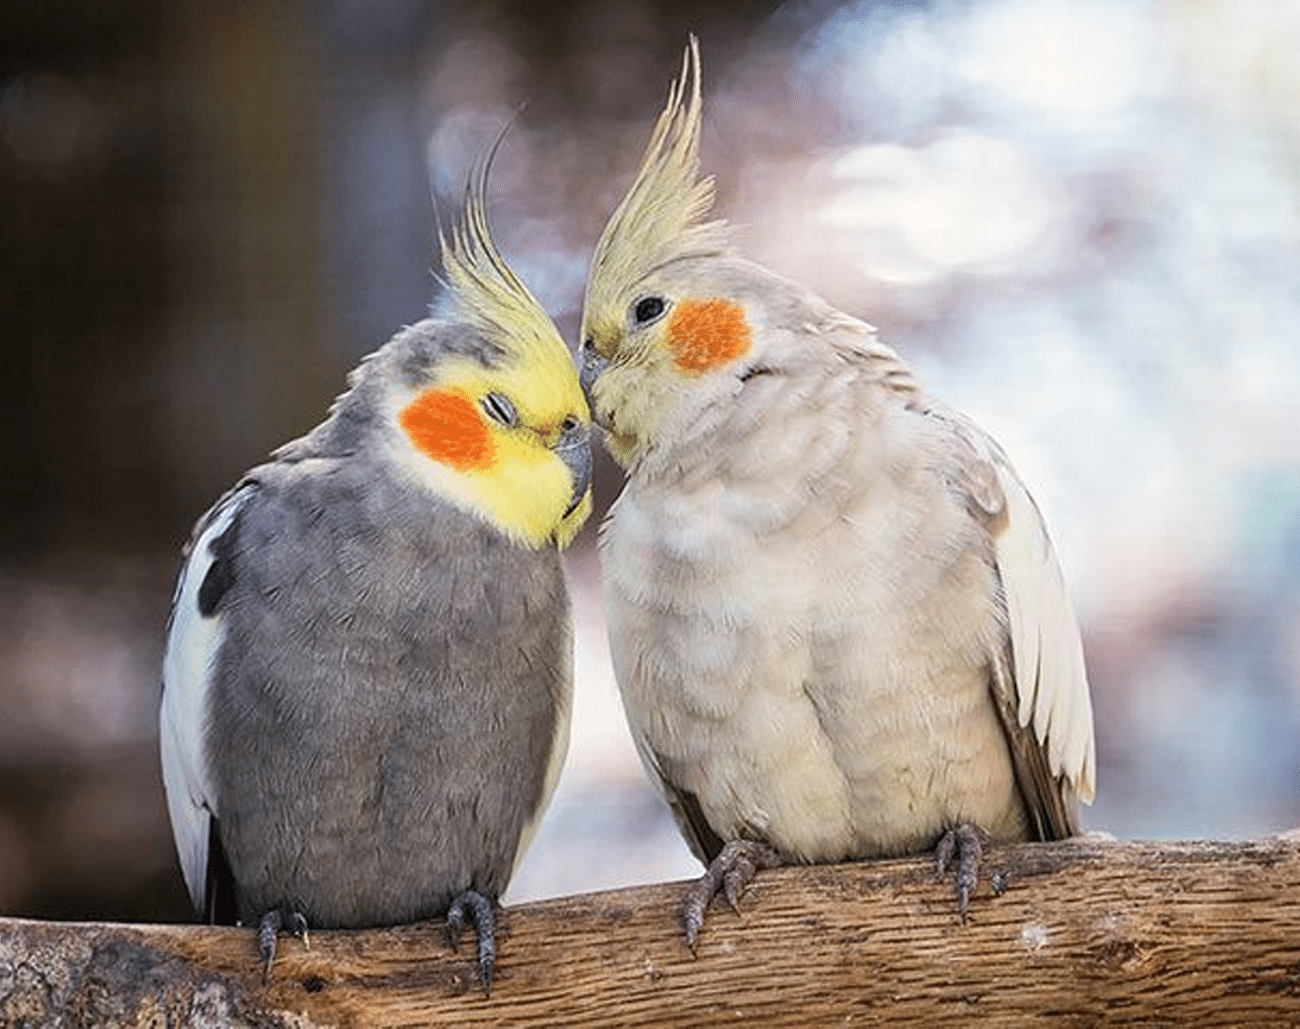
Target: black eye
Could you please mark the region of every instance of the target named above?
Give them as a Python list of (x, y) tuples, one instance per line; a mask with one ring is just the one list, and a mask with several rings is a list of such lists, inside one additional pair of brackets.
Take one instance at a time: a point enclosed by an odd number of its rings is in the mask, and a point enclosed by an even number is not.
[(561, 425), (561, 429), (565, 433), (571, 432), (578, 428), (580, 422), (575, 416), (571, 415), (565, 417)]
[(663, 298), (656, 296), (650, 296), (641, 299), (634, 305), (633, 314), (635, 322), (639, 325), (644, 325), (660, 317), (666, 309), (666, 303)]
[(513, 404), (503, 395), (496, 393), (489, 393), (481, 400), (481, 405), (486, 414), (495, 421), (506, 426), (511, 426), (515, 424), (518, 416)]

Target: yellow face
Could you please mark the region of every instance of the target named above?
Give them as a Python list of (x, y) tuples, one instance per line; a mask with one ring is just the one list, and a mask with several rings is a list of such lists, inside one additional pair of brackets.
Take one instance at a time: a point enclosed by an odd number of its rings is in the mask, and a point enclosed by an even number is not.
[(532, 355), (530, 360), (489, 368), (468, 359), (450, 359), (441, 366), (436, 381), (398, 403), (397, 422), (414, 451), (417, 475), (434, 479), (438, 492), (480, 515), (517, 542), (536, 549), (553, 542), (562, 548), (570, 543), (591, 512), (590, 415), (566, 351), (561, 358)]
[(637, 450), (653, 440), (664, 422), (693, 395), (700, 404), (715, 398), (718, 377), (730, 377), (743, 367), (754, 347), (754, 332), (744, 306), (723, 283), (704, 273), (705, 262), (693, 261), (662, 267), (607, 301), (590, 297), (584, 321), (583, 385), (588, 394), (595, 419), (606, 431), (606, 444), (612, 455), (626, 468)]

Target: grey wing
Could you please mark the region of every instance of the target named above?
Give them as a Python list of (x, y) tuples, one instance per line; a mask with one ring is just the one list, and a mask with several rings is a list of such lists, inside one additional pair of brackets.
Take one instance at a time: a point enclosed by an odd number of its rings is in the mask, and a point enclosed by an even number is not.
[(1078, 801), (1091, 803), (1095, 794), (1095, 749), (1093, 716), (1078, 622), (1041, 514), (1000, 448), (973, 424), (956, 418), (958, 431), (976, 454), (966, 480), (972, 498), (988, 519), (1006, 611), (1007, 645), (1003, 653), (994, 656), (992, 688), (1010, 745), (1019, 785), (1040, 839), (1058, 839), (1079, 832)]
[(226, 633), (220, 603), (233, 578), (233, 556), (228, 545), (240, 511), (256, 490), (255, 484), (246, 482), (222, 498), (201, 520), (190, 540), (174, 596), (163, 663), (163, 687), (159, 720), (161, 765), (170, 821), (183, 875), (196, 911), (203, 913), (208, 901), (208, 874), (213, 821), (218, 815), (217, 800), (205, 748), (209, 696), (215, 664)]

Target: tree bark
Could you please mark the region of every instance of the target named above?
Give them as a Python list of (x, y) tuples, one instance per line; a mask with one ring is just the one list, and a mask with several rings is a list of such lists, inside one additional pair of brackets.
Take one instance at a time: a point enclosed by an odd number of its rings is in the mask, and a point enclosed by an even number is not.
[(525, 904), (500, 912), (498, 972), (490, 999), (478, 991), (471, 933), (455, 955), (436, 922), (361, 932), (312, 932), (309, 951), (293, 938), (283, 938), (269, 985), (262, 985), (253, 931), (211, 927), (62, 923), (0, 919), (0, 1017), (5, 1025), (468, 1026), (831, 1026), (1300, 1025), (1300, 833), (1251, 842), (1119, 843), (1098, 838), (989, 848), (984, 864), (1005, 889), (996, 896), (984, 878), (964, 926), (957, 917), (951, 882), (936, 884), (932, 864), (923, 858), (761, 871), (735, 914), (715, 903), (693, 958), (682, 942), (677, 912), (685, 883), (655, 885)]

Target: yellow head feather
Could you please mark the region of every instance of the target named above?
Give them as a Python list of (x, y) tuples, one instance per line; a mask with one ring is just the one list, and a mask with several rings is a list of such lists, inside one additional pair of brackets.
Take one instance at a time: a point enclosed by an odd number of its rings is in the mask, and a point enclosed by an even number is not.
[(684, 56), (681, 76), (670, 85), (667, 103), (656, 124), (631, 188), (608, 221), (597, 245), (588, 282), (585, 307), (588, 313), (611, 290), (638, 281), (651, 271), (675, 259), (731, 252), (727, 223), (723, 220), (703, 221), (715, 202), (713, 176), (700, 177), (698, 156), (702, 106), (698, 39), (692, 34)]
[(488, 174), (500, 137), (467, 184), (463, 216), (454, 224), (449, 237), (440, 226), (439, 233), (443, 270), (457, 319), (480, 331), (483, 336), (509, 356), (550, 369), (559, 362), (571, 365), (570, 354), (549, 316), (500, 255), (490, 234), (485, 199)]

